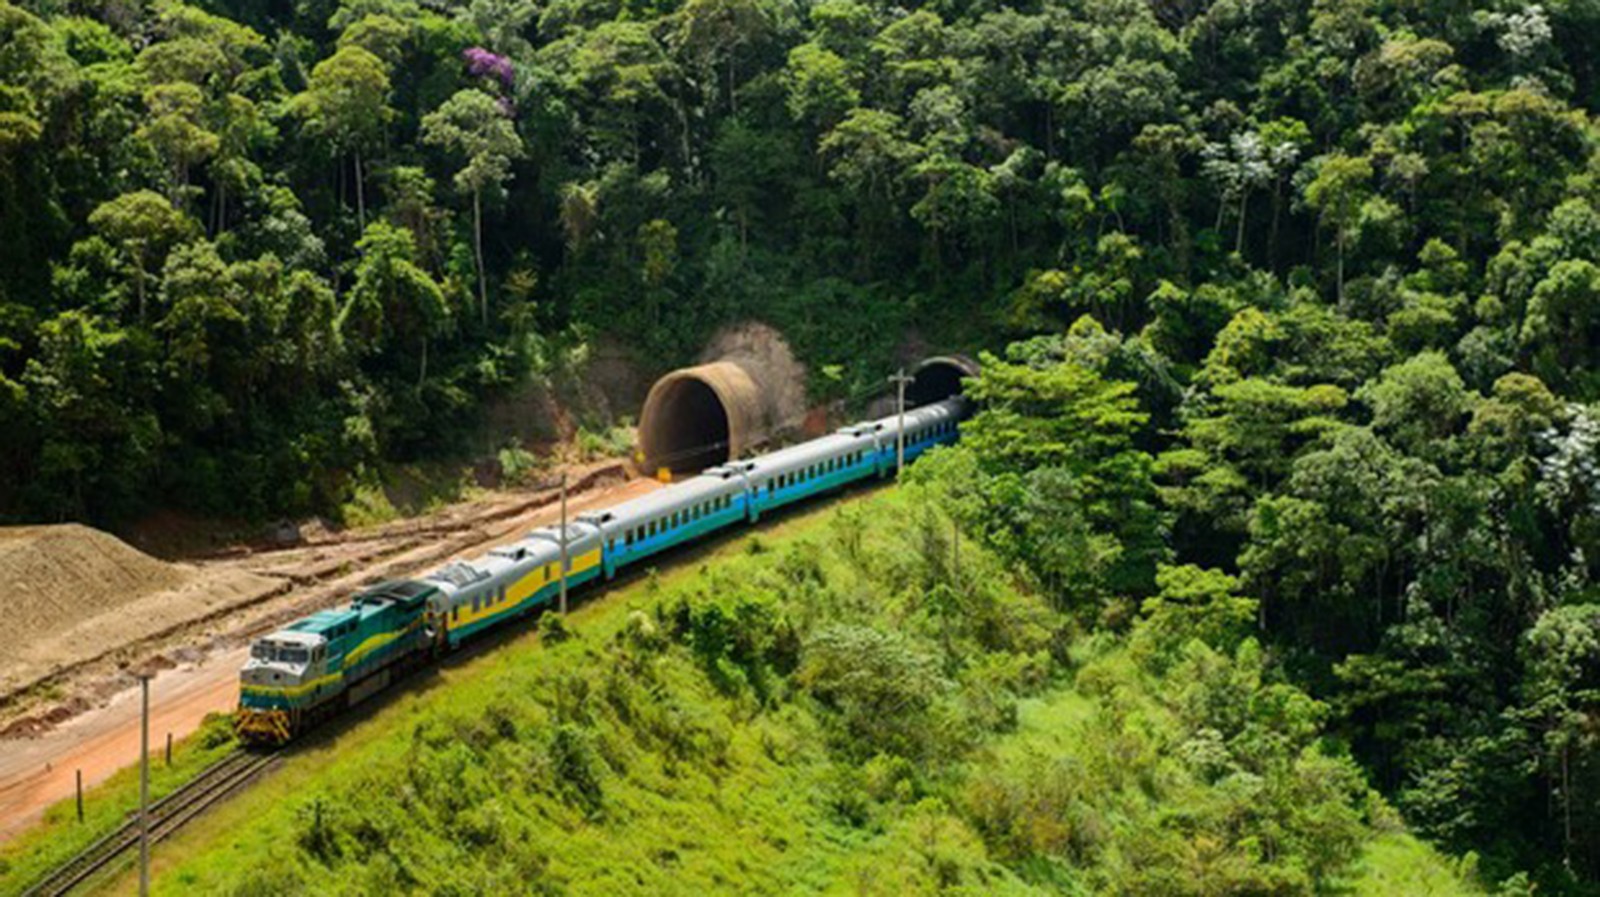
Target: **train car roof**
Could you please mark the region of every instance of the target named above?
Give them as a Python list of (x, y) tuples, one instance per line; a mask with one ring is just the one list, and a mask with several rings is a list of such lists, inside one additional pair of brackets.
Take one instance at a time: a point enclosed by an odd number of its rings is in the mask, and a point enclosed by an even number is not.
[(758, 477), (768, 473), (781, 473), (810, 464), (818, 460), (845, 453), (863, 445), (870, 445), (870, 436), (866, 434), (834, 433), (781, 449), (752, 459), (753, 467), (752, 474)]
[(276, 638), (284, 632), (291, 632), (309, 635), (321, 635), (341, 624), (357, 620), (361, 614), (351, 606), (342, 608), (321, 610), (292, 623), (283, 630), (269, 637)]
[(612, 507), (583, 514), (577, 519), (588, 523), (609, 522), (627, 522), (658, 517), (705, 499), (742, 490), (742, 481), (737, 478), (708, 473), (699, 475)]
[[(966, 400), (958, 396), (937, 402), (905, 410), (905, 419), (908, 426), (934, 420), (950, 419), (959, 417), (964, 407)], [(892, 414), (867, 423), (867, 425), (892, 434), (898, 431), (899, 414)]]
[(384, 601), (392, 601), (408, 608), (421, 603), (431, 594), (437, 590), (436, 586), (423, 581), (413, 580), (398, 580), (383, 583), (363, 591), (356, 596), (355, 604), (374, 604)]

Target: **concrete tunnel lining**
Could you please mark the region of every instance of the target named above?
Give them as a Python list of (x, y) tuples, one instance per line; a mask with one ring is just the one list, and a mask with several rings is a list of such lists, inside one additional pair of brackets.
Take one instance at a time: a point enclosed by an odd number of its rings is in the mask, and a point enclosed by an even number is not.
[(639, 445), (643, 469), (651, 475), (664, 466), (676, 473), (701, 470), (739, 456), (744, 449), (764, 435), (768, 417), (763, 397), (753, 378), (739, 365), (729, 362), (716, 362), (671, 372), (654, 384), (646, 398), (639, 425)]

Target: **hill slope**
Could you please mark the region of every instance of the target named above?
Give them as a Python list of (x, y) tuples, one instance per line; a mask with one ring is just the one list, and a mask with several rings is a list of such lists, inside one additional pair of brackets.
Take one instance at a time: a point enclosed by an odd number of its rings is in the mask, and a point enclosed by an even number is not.
[[(1371, 825), (1389, 818), (1349, 764), (1319, 750), (1315, 731), (1263, 718), (1262, 754), (1243, 778), (1216, 777), (1180, 746), (1197, 737), (1178, 697), (1197, 683), (1311, 708), (1312, 702), (1280, 683), (1260, 682), (1260, 663), (1194, 646), (1204, 663), (1181, 678), (1150, 675), (1116, 643), (1082, 639), (1069, 662), (1066, 620), (1008, 583), (997, 562), (971, 544), (961, 546), (959, 573), (952, 564), (949, 523), (910, 490), (851, 499), (685, 559), (668, 572), (593, 598), (573, 615), (574, 638), (521, 636), (470, 662), (452, 666), (326, 744), (315, 747), (159, 853), (157, 892), (226, 894), (315, 892), (656, 894), (667, 893), (923, 893), (1070, 894), (1130, 890), (1202, 894), (1270, 882), (1279, 894), (1374, 881), (1434, 882), (1432, 888), (1387, 893), (1474, 893), (1447, 862), (1399, 834), (1379, 834)], [(1396, 843), (1411, 871), (1384, 879)]]

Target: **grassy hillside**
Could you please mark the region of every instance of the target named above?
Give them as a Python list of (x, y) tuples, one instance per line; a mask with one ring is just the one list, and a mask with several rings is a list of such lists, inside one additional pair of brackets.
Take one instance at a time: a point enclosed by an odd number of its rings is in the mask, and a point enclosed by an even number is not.
[[(950, 526), (914, 487), (851, 499), (726, 543), (588, 601), (568, 624), (516, 637), (475, 659), (450, 666), (325, 743), (300, 750), (286, 768), (158, 852), (157, 893), (855, 893), (1083, 894), (1109, 892), (1204, 894), (1264, 885), (1277, 893), (1475, 893), (1453, 864), (1397, 830), (1353, 769), (1278, 711), (1315, 708), (1300, 692), (1263, 678), (1247, 644), (1233, 657), (1194, 642), (1183, 672), (1153, 673), (1120, 639), (1076, 636), (1067, 619), (1013, 586), (995, 560), (972, 544), (952, 545)], [(1196, 725), (1188, 703), (1202, 686), (1273, 711), (1254, 715), (1257, 757), (1237, 756), (1235, 734)]]

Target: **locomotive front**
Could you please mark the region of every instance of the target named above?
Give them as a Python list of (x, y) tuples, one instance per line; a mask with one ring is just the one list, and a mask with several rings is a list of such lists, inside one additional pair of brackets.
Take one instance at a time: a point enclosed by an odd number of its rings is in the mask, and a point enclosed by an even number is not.
[(282, 630), (257, 640), (252, 646), (250, 657), (240, 672), (240, 706), (235, 728), (242, 739), (248, 742), (280, 744), (289, 740), (295, 728), (296, 719), (304, 706), (311, 702), (321, 682), (326, 654), (326, 640), (319, 634), (290, 630)]

